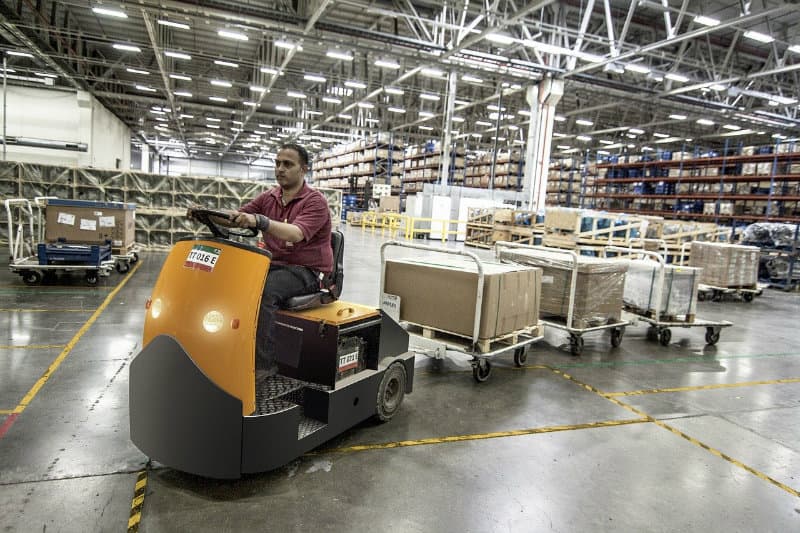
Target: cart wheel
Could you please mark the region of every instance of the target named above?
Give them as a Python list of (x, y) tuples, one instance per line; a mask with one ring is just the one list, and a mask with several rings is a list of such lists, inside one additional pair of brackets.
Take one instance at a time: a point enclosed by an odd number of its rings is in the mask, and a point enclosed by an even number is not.
[(659, 336), (659, 341), (662, 346), (667, 346), (670, 344), (671, 338), (671, 330), (669, 329), (664, 329), (660, 331)]
[(707, 344), (711, 345), (715, 345), (719, 341), (720, 335), (719, 331), (712, 327), (708, 327), (706, 331), (705, 339)]
[(703, 291), (698, 291), (697, 296), (697, 300), (700, 301), (705, 301), (706, 299), (706, 293)]
[(41, 282), (43, 278), (42, 274), (38, 271), (24, 271), (22, 274), (23, 282), (27, 285), (35, 285)]
[(584, 345), (584, 341), (582, 336), (575, 335), (571, 335), (570, 340), (570, 350), (572, 355), (577, 356), (581, 355)]
[(85, 277), (86, 283), (93, 286), (98, 284), (99, 278), (97, 271), (88, 271)]
[(712, 297), (712, 301), (717, 302), (721, 301), (722, 299), (722, 295), (723, 295), (722, 291), (714, 289)]
[(652, 325), (647, 328), (648, 329), (646, 333), (646, 338), (651, 341), (657, 341), (659, 337), (659, 333), (658, 328)]
[(746, 302), (752, 302), (754, 298), (754, 294), (750, 292), (744, 292), (742, 295), (743, 300)]
[(116, 269), (118, 273), (123, 274), (129, 271), (130, 269), (129, 263), (124, 261), (118, 261), (115, 265), (115, 269)]
[(526, 347), (522, 346), (515, 349), (514, 356), (514, 362), (517, 367), (522, 367), (527, 360), (527, 351)]
[(399, 362), (393, 362), (387, 369), (384, 374), (378, 389), (375, 417), (381, 422), (385, 422), (391, 419), (399, 409), (404, 397), (407, 378), (407, 374), (403, 364)]
[(615, 348), (620, 346), (624, 332), (621, 328), (613, 328), (611, 331), (611, 336), (610, 343), (611, 341), (611, 346)]
[(130, 263), (132, 264), (136, 264), (139, 260), (139, 256), (138, 253), (134, 252), (131, 255)]
[(473, 376), (476, 382), (481, 383), (487, 381), (491, 374), (492, 366), (488, 359), (478, 359), (473, 366)]

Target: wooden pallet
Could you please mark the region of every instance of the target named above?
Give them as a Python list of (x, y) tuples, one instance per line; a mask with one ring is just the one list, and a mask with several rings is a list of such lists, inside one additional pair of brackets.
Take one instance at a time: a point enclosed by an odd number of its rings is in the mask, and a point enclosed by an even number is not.
[[(477, 348), (479, 353), (487, 353), (501, 348), (505, 345), (512, 345), (520, 342), (522, 337), (536, 337), (541, 335), (541, 325), (535, 325), (502, 335), (485, 339), (479, 339), (477, 343)], [(421, 336), (427, 339), (437, 340), (446, 343), (451, 343), (461, 345), (467, 347), (471, 341), (471, 336), (464, 335), (443, 330), (424, 325), (406, 322), (406, 327), (407, 331)]]

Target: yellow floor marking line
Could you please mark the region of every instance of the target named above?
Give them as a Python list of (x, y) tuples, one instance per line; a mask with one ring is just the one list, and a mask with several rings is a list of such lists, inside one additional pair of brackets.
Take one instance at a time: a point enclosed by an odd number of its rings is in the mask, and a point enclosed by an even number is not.
[(570, 425), (554, 426), (477, 434), (469, 434), (392, 442), (349, 446), (312, 452), (305, 455), (320, 455), (330, 453), (345, 453), (416, 446), (440, 444), (509, 437), (577, 430), (598, 428), (649, 422), (644, 418), (633, 419), (613, 420)]
[(785, 379), (768, 380), (721, 384), (715, 384), (681, 387), (643, 390), (603, 393), (607, 397), (614, 397), (631, 396), (664, 393), (685, 392), (703, 390), (707, 390), (744, 387), (766, 385), (800, 383), (800, 378), (789, 378)]
[(551, 371), (569, 380), (585, 389), (598, 395), (635, 414), (644, 418), (658, 426), (669, 431), (695, 445), (715, 455), (796, 497), (800, 498), (800, 491), (793, 488), (761, 472), (750, 466), (745, 464), (730, 456), (661, 421), (611, 396), (610, 393), (605, 393), (589, 385), (582, 382), (570, 375), (556, 368), (550, 368)]
[(0, 312), (15, 312), (38, 313), (50, 313), (54, 312), (85, 313), (89, 313), (95, 311), (92, 309), (59, 309), (55, 308), (41, 309), (10, 308), (0, 308)]
[(128, 522), (127, 533), (134, 533), (138, 532), (140, 521), (141, 523), (141, 515), (144, 503), (147, 483), (147, 467), (143, 470), (138, 472), (133, 497), (131, 504), (130, 516)]
[(110, 293), (103, 302), (75, 335), (68, 343), (61, 352), (44, 373), (23, 398), (12, 413), (19, 414), (23, 412), (50, 377), (69, 354), (80, 339), (89, 329), (109, 304), (140, 266), (143, 263), (140, 261)]
[(14, 411), (12, 410), (0, 410), (0, 415), (6, 415), (13, 414)]
[(66, 346), (62, 344), (63, 345), (0, 345), (0, 349), (48, 349), (63, 348)]

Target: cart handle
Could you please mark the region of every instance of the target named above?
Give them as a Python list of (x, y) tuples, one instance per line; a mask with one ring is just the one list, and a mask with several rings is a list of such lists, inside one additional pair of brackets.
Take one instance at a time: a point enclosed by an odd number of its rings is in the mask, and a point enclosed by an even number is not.
[(381, 260), (380, 299), (384, 293), (385, 283), (385, 252), (388, 247), (393, 246), (404, 248), (423, 250), (438, 253), (465, 256), (471, 258), (476, 264), (478, 272), (478, 278), (475, 310), (471, 349), (476, 352), (480, 327), (484, 281), (484, 272), (483, 265), (479, 257), (474, 253), (465, 251), (448, 249), (391, 240), (382, 244), (380, 250)]
[(567, 318), (566, 319), (566, 326), (571, 329), (573, 328), (574, 305), (578, 268), (578, 254), (573, 250), (569, 250), (538, 245), (531, 245), (501, 241), (495, 242), (495, 256), (499, 257), (499, 248), (503, 247), (510, 248), (525, 249), (559, 253), (570, 257), (572, 261), (570, 290), (569, 293)]

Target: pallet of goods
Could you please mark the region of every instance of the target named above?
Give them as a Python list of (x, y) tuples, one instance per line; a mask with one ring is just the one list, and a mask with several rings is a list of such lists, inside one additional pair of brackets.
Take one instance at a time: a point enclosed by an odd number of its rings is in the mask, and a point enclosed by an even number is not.
[(548, 207), (545, 212), (543, 241), (545, 246), (567, 249), (578, 249), (599, 252), (603, 247), (611, 245), (618, 246), (630, 246), (643, 236), (647, 229), (647, 221), (641, 217), (636, 217), (622, 214), (580, 209), (553, 207)]
[(700, 283), (711, 287), (727, 289), (757, 289), (757, 285), (760, 251), (759, 247), (707, 242), (692, 242), (691, 247), (690, 266), (702, 268)]
[[(668, 265), (661, 265), (658, 261), (646, 260), (631, 260), (626, 276), (623, 298), (625, 309), (638, 315), (673, 322), (682, 322), (693, 323), (695, 318), (698, 290), (701, 278), (702, 268)], [(659, 277), (662, 267), (664, 271), (663, 284), (659, 293)]]

